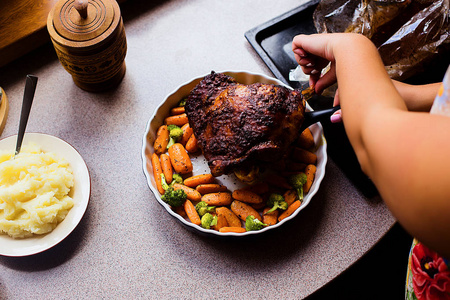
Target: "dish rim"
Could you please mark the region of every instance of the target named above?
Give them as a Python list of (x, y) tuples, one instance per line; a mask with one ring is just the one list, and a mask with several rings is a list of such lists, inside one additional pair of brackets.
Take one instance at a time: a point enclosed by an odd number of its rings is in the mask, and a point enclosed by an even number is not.
[[(149, 137), (151, 128), (154, 123), (162, 124), (165, 116), (160, 116), (165, 106), (172, 106), (179, 101), (182, 97), (187, 96), (194, 86), (210, 73), (204, 75), (196, 77), (179, 85), (174, 89), (160, 102), (147, 122), (142, 142), (142, 148), (141, 155), (143, 166), (143, 171), (146, 177), (147, 183), (159, 204), (163, 206), (170, 215), (187, 227), (187, 228), (209, 236), (232, 237), (242, 237), (251, 236), (274, 230), (293, 219), (306, 207), (317, 192), (325, 175), (325, 169), (327, 161), (327, 143), (323, 133), (323, 128), (320, 123), (316, 123), (310, 126), (314, 130), (313, 134), (316, 144), (320, 145), (316, 148), (316, 154), (320, 154), (320, 169), (318, 162), (317, 169), (322, 172), (317, 172), (312, 186), (301, 205), (292, 215), (274, 225), (266, 227), (258, 231), (248, 231), (241, 233), (228, 232), (224, 233), (214, 230), (206, 229), (192, 223), (173, 211), (169, 205), (162, 201), (158, 191), (154, 185), (153, 172), (147, 168), (151, 168), (150, 158), (146, 156), (152, 154), (153, 146), (148, 138)], [(292, 89), (292, 88), (281, 81), (277, 79), (263, 74), (251, 72), (243, 70), (223, 70), (215, 73), (223, 73), (233, 77), (248, 76), (250, 81), (277, 84)], [(306, 103), (307, 111), (313, 109)], [(184, 96), (180, 97), (181, 93)]]

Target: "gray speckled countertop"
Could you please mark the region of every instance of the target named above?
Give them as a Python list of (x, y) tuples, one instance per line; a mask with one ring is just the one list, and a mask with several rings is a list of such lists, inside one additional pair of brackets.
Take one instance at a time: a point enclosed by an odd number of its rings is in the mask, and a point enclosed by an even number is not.
[(394, 224), (394, 219), (378, 196), (368, 196), (340, 166), (339, 156), (330, 155), (325, 178), (318, 193), (306, 209), (275, 233), (256, 239), (234, 241), (205, 238), (185, 229), (157, 203), (147, 184), (142, 168), (141, 145), (146, 125), (156, 106), (179, 85), (212, 70), (244, 70), (271, 75), (269, 70), (244, 37), (246, 31), (298, 6), (306, 1), (290, 0), (274, 2), (266, 0), (229, 1), (207, 0), (137, 1), (129, 0), (122, 7), (128, 46), (126, 61), (127, 71), (124, 79), (117, 89), (99, 94), (88, 93), (75, 86), (69, 74), (62, 68), (51, 45), (47, 45), (0, 70), (0, 84), (9, 96), (10, 112), (2, 138), (15, 134), (18, 126), (26, 74), (35, 74), (39, 79), (27, 131), (47, 133), (63, 139), (75, 147), (84, 158), (90, 171), (92, 188), (89, 206), (80, 224), (63, 242), (43, 253), (23, 258), (0, 257), (0, 299), (139, 299), (197, 299), (206, 297), (216, 299), (281, 299), (304, 298), (337, 276), (369, 250)]

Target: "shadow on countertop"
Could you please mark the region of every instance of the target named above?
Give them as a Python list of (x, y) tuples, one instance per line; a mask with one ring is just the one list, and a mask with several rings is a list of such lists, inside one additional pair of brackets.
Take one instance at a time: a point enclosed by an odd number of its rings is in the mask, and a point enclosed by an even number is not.
[(304, 299), (309, 300), (336, 299), (363, 299), (367, 300), (376, 299), (404, 299), (408, 257), (412, 241), (412, 238), (397, 222), (392, 228), (372, 249), (353, 265), (339, 276), (310, 296)]

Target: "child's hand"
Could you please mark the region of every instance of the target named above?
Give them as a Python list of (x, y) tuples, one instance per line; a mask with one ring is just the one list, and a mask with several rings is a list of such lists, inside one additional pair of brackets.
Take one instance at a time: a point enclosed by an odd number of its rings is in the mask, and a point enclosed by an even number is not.
[[(334, 57), (332, 43), (334, 36), (325, 34), (316, 34), (314, 35), (298, 35), (294, 37), (292, 47), (296, 60), (302, 68), (304, 73), (310, 75), (310, 86), (314, 87), (316, 93), (320, 94), (323, 90), (336, 82), (335, 60)], [(331, 62), (329, 71), (321, 76), (322, 70)]]
[[(300, 66), (301, 66), (304, 73), (310, 75), (310, 86), (314, 87), (316, 94), (321, 94), (323, 90), (336, 82), (335, 59), (331, 43), (334, 36), (321, 34), (323, 35), (298, 35), (294, 37), (292, 46), (295, 57)], [(341, 121), (341, 109), (331, 116), (331, 122), (335, 123)], [(338, 91), (336, 91), (333, 106), (339, 105)], [(330, 63), (330, 69), (325, 74), (321, 75), (323, 69), (329, 65)]]

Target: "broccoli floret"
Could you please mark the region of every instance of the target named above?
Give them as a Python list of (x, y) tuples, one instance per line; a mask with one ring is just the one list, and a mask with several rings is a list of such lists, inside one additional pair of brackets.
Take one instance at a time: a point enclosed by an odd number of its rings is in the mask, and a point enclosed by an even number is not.
[(187, 197), (186, 193), (181, 189), (175, 190), (171, 187), (169, 187), (161, 197), (162, 200), (166, 203), (173, 207), (178, 207), (182, 205), (185, 201)]
[(272, 193), (269, 197), (268, 201), (267, 202), (267, 206), (271, 207), (271, 209), (264, 214), (266, 214), (270, 213), (276, 210), (277, 209), (286, 210), (288, 207), (288, 203), (287, 203), (282, 195), (274, 193)]
[(161, 180), (161, 184), (163, 189), (166, 190), (170, 187), (171, 187), (176, 183), (183, 184), (183, 180), (181, 176), (182, 175), (180, 175), (176, 173), (173, 174), (173, 178), (171, 183), (169, 185), (167, 182), (163, 173), (160, 174)]
[(177, 173), (175, 173), (174, 172), (172, 181), (171, 185), (173, 185), (175, 183), (183, 184), (183, 179), (181, 175)]
[(181, 189), (177, 190), (173, 189), (172, 185), (175, 181), (174, 179), (170, 185), (166, 182), (164, 174), (161, 174), (161, 180), (162, 186), (165, 191), (161, 198), (163, 201), (173, 207), (177, 207), (183, 205), (183, 204), (187, 197), (186, 193), (182, 190)]
[(178, 104), (178, 106), (183, 107), (181, 106), (185, 106), (187, 99), (188, 98), (185, 98), (181, 100)]
[(253, 215), (249, 215), (246, 219), (245, 223), (245, 227), (246, 231), (255, 231), (263, 229), (265, 226), (269, 226), (268, 225), (255, 218)]
[(167, 127), (169, 131), (169, 142), (167, 146), (167, 149), (175, 143), (179, 141), (181, 138), (183, 134), (183, 131), (179, 126), (175, 125), (168, 125)]
[(209, 213), (205, 213), (202, 217), (201, 220), (201, 227), (202, 227), (206, 229), (210, 229), (212, 225), (213, 226), (217, 224), (217, 216), (214, 216)]
[(305, 173), (301, 172), (302, 173), (295, 174), (290, 176), (289, 178), (289, 182), (293, 188), (297, 191), (299, 199), (302, 200), (303, 200), (303, 186), (307, 181), (307, 177)]
[(196, 204), (195, 208), (201, 218), (203, 216), (207, 213), (209, 213), (214, 212), (216, 207), (214, 206), (208, 206), (207, 202), (201, 201), (200, 202)]

